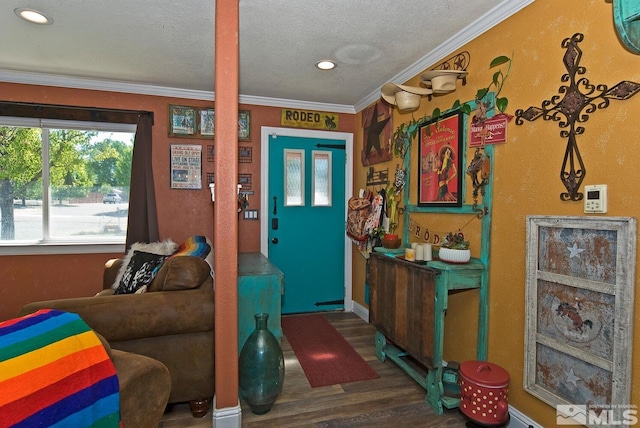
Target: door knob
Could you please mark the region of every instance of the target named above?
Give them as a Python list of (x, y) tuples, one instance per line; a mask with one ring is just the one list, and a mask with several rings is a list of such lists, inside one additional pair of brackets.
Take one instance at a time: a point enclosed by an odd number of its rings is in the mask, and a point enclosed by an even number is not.
[(274, 244), (277, 244), (279, 242), (277, 237), (273, 237), (275, 238), (272, 238), (271, 242)]

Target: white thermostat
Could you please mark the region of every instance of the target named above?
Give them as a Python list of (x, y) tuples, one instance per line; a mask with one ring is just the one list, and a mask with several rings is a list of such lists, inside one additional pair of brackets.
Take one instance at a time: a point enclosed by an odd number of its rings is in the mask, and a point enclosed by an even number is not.
[(585, 186), (584, 191), (585, 195), (584, 202), (584, 213), (607, 213), (607, 184), (602, 184), (600, 185), (591, 185)]

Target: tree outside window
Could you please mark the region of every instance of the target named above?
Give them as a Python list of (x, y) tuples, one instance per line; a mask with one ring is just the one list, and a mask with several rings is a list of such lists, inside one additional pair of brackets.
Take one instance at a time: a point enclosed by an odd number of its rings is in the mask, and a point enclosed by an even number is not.
[[(129, 186), (135, 125), (119, 124), (88, 124), (82, 127), (63, 127), (58, 120), (55, 127), (37, 126), (9, 126), (0, 119), (0, 246), (20, 242), (105, 242), (124, 241), (126, 234)], [(105, 204), (105, 194), (118, 194), (117, 203)]]

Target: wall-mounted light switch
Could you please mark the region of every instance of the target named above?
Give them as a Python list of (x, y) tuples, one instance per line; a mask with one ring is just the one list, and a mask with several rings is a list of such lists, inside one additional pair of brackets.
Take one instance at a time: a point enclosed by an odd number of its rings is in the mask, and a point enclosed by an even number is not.
[(252, 209), (250, 210), (245, 210), (244, 213), (244, 217), (242, 217), (246, 220), (258, 220), (258, 210), (256, 209)]

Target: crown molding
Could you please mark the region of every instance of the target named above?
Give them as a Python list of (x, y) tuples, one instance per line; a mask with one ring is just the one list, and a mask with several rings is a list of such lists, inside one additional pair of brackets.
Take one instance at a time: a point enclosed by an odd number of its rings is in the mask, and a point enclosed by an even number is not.
[(127, 93), (143, 95), (161, 96), (213, 101), (214, 97), (212, 92), (139, 84), (69, 76), (24, 71), (0, 70), (0, 82), (47, 86), (80, 89)]
[[(103, 91), (189, 99), (194, 100), (215, 101), (215, 92), (167, 87), (121, 82), (31, 72), (4, 70), (0, 70), (0, 82), (46, 86)], [(266, 106), (345, 113), (355, 113), (354, 106), (335, 104), (310, 102), (306, 101), (239, 95), (239, 103)]]
[[(502, 2), (490, 10), (454, 36), (427, 54), (410, 66), (390, 79), (391, 82), (404, 83), (453, 53), (465, 45), (535, 1), (536, 0), (503, 0)], [(380, 89), (378, 88), (360, 101), (354, 107), (356, 112), (359, 112), (380, 98)]]
[(251, 96), (240, 95), (239, 102), (243, 104), (247, 104), (279, 107), (284, 108), (291, 108), (298, 109), (322, 111), (340, 113), (346, 113), (355, 114), (356, 112), (354, 106), (338, 104), (312, 102), (299, 100), (294, 100), (274, 98)]

